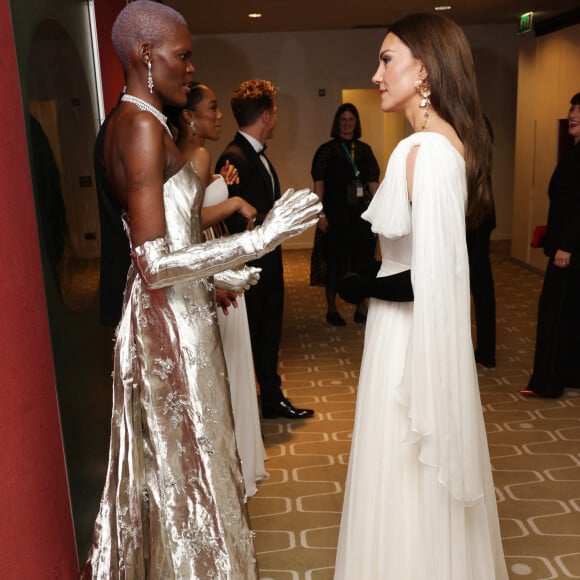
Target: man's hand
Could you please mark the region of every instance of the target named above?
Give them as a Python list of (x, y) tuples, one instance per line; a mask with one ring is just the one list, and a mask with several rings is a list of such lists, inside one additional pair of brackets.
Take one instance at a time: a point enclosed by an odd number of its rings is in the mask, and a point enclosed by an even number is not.
[(226, 160), (225, 164), (221, 167), (220, 172), (226, 182), (227, 185), (239, 184), (240, 180), (239, 181), (239, 176), (237, 168), (231, 164), (229, 160)]
[(228, 315), (228, 308), (231, 306), (235, 308), (239, 307), (238, 306), (237, 301), (238, 294), (237, 293), (216, 288), (215, 292), (216, 294), (216, 302), (218, 307), (220, 307), (225, 315)]

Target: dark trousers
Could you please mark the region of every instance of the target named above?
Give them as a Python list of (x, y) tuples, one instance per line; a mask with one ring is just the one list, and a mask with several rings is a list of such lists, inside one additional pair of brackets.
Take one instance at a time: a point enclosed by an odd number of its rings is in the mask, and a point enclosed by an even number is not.
[(490, 239), (492, 227), (483, 226), (476, 229), (467, 231), (467, 244), (470, 274), (470, 288), (473, 299), (476, 324), (476, 352), (482, 359), (495, 363), (496, 343), (496, 306), (493, 276), (489, 254)]
[(580, 269), (572, 268), (563, 269), (554, 266), (551, 258), (546, 270), (538, 307), (537, 331), (533, 373), (529, 382), (529, 388), (541, 395), (548, 397), (562, 396), (565, 386), (580, 387), (580, 340), (577, 335), (580, 328)]
[(260, 281), (245, 293), (249, 326), (256, 377), (259, 384), (261, 404), (262, 409), (275, 407), (284, 397), (281, 388), (281, 379), (278, 373), (278, 356), (281, 340), (283, 316), (284, 294), (283, 268), (281, 254), (275, 250), (278, 255), (269, 255), (264, 258), (251, 264), (262, 268)]

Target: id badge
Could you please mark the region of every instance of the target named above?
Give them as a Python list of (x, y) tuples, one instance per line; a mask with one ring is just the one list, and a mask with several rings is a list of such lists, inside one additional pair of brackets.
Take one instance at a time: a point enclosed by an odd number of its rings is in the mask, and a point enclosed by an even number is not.
[(359, 198), (363, 198), (364, 196), (364, 192), (363, 185), (359, 182), (357, 182), (356, 185), (356, 197)]

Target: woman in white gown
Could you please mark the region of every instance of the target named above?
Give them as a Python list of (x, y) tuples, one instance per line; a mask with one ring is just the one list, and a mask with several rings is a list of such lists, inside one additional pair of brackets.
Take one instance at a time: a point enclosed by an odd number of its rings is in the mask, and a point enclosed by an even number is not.
[[(266, 457), (259, 417), (254, 370), (246, 308), (244, 295), (227, 294), (216, 289), (218, 301), (223, 307), (218, 310), (218, 320), (228, 372), (236, 441), (241, 463), (247, 497), (253, 496), (257, 490), (257, 483), (269, 477), (263, 465)], [(179, 128), (178, 146), (185, 158), (191, 162), (206, 188), (202, 208), (202, 223), (208, 237), (214, 237), (218, 231), (224, 233), (223, 219), (238, 211), (248, 219), (248, 228), (252, 228), (256, 209), (240, 197), (229, 198), (227, 184), (238, 180), (236, 168), (226, 163), (220, 175), (212, 175), (210, 154), (204, 145), (206, 139), (215, 140), (220, 139), (223, 114), (219, 109), (216, 96), (210, 88), (200, 83), (192, 83), (186, 107), (181, 110), (170, 110), (170, 119)]]
[[(414, 133), (399, 143), (390, 159), (384, 181), (364, 215), (380, 238), (383, 265), (368, 292), (371, 296), (359, 384), (354, 429), (340, 531), (335, 572), (335, 579), (404, 580), (503, 580), (507, 578), (471, 337), (469, 278), (465, 231), (466, 220), (476, 223), (489, 207), (490, 192), (486, 190), (492, 154), (480, 109), (471, 52), (461, 29), (450, 20), (436, 15), (424, 14), (405, 17), (391, 27), (380, 49), (378, 69), (372, 80), (380, 89), (382, 110), (403, 112)], [(400, 288), (406, 276), (408, 288)]]

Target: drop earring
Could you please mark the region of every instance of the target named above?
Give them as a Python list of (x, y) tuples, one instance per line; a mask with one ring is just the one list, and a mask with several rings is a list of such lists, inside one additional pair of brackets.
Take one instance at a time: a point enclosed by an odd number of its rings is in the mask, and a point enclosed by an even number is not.
[(152, 72), (152, 65), (150, 59), (147, 63), (148, 72), (147, 75), (147, 82), (150, 94), (153, 94), (154, 82), (153, 83)]
[(189, 124), (192, 134), (193, 135), (195, 136), (197, 132), (197, 129), (195, 124), (194, 121), (191, 121)]
[(429, 82), (425, 79), (420, 78), (415, 81), (414, 85), (418, 94), (421, 98), (420, 105), (419, 103), (420, 108), (424, 109), (424, 119), (423, 124), (420, 129), (422, 132), (425, 128), (428, 120), (429, 112), (431, 89)]

